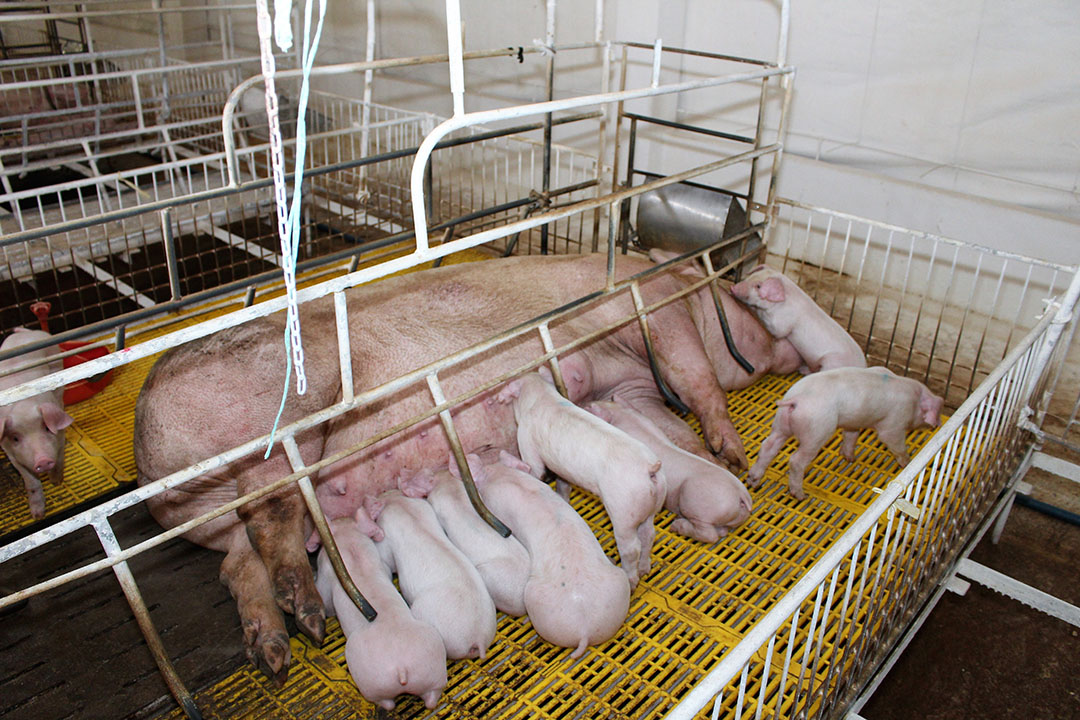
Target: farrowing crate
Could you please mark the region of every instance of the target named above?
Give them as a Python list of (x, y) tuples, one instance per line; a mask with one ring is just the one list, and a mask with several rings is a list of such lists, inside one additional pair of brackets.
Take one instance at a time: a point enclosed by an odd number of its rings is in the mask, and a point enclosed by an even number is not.
[[(496, 697), (466, 688), (448, 699), (440, 714), (480, 717), (502, 702), (524, 716), (695, 717), (721, 692), (712, 715), (756, 717), (764, 713), (828, 718), (839, 713), (947, 567), (1017, 465), (1030, 441), (1018, 423), (1028, 403), (1039, 417), (1042, 391), (1061, 358), (1057, 337), (1066, 327), (1080, 284), (1074, 270), (784, 202), (775, 205), (760, 187), (747, 198), (754, 211), (766, 213), (770, 262), (789, 271), (865, 345), (872, 359), (923, 379), (950, 399), (954, 412), (902, 473), (873, 459), (871, 472), (854, 477), (833, 460), (814, 465), (808, 479), (813, 500), (803, 507), (786, 496), (773, 471), (755, 498), (760, 515), (706, 553), (688, 556), (666, 532), (657, 550), (666, 567), (636, 595), (632, 620), (615, 640), (571, 667), (560, 653), (517, 631), (500, 636), (528, 659), (524, 669), (535, 683), (527, 696), (512, 692), (527, 678), (494, 653), (489, 666), (461, 662), (452, 669)], [(523, 219), (506, 210), (489, 226), (434, 247), (427, 244), (439, 223), (423, 210), (425, 153), (451, 128), (444, 123), (421, 144), (420, 157), (392, 215), (417, 217), (415, 253), (301, 291), (302, 302), (472, 246), (504, 239), (552, 222), (584, 217), (580, 248), (598, 240), (584, 228), (607, 224), (608, 238), (615, 239), (619, 204), (647, 186), (591, 196), (566, 208), (550, 208)], [(191, 475), (183, 472), (0, 548), (4, 561), (77, 527), (94, 526), (109, 558), (0, 599), (1, 606), (109, 567), (125, 573), (130, 557), (161, 542), (160, 536), (121, 551), (107, 523), (109, 515)], [(148, 357), (164, 347), (212, 332), (211, 327), (194, 326), (42, 381), (56, 384)], [(486, 349), (481, 345), (411, 374), (400, 382), (437, 382), (437, 372)], [(283, 301), (271, 299), (223, 317), (217, 325), (234, 325), (281, 308)], [(715, 163), (751, 162), (779, 149), (758, 136), (747, 153), (730, 152)], [(743, 411), (757, 423), (757, 438), (743, 425), (751, 455), (772, 407), (767, 401)], [(776, 77), (789, 92), (789, 69), (768, 63), (752, 77), (764, 85)], [(1032, 310), (1047, 296), (1065, 294), (1064, 310), (1036, 319)], [(348, 410), (338, 406), (280, 431), (286, 437)], [(351, 181), (320, 191), (344, 207), (351, 202), (342, 187), (363, 196), (363, 188)], [(265, 696), (257, 710), (278, 712), (293, 693)], [(353, 405), (373, 400), (400, 387), (398, 381), (358, 395)], [(527, 110), (534, 115), (584, 106), (570, 99)], [(262, 445), (258, 439), (207, 463), (225, 463)], [(578, 505), (610, 547), (595, 506)], [(546, 330), (547, 316), (515, 329), (512, 336)], [(459, 209), (434, 193), (431, 211), (449, 204), (451, 216)], [(36, 390), (37, 385), (4, 392), (5, 401)], [(597, 208), (608, 209), (609, 223), (588, 221)], [(317, 471), (317, 466), (299, 467), (283, 483)], [(720, 166), (710, 162), (686, 172), (692, 177)], [(672, 623), (657, 607), (676, 608), (680, 620)], [(649, 184), (653, 187), (687, 178), (672, 174)], [(569, 349), (563, 346), (535, 359), (533, 366)], [(435, 171), (431, 188), (443, 176), (461, 184), (457, 175)], [(690, 90), (659, 85), (644, 94)], [(479, 113), (456, 121), (479, 124), (488, 116)], [(434, 413), (464, 399), (439, 400)], [(457, 202), (475, 201), (476, 191), (459, 194)], [(622, 282), (608, 291), (626, 293), (632, 283)], [(419, 714), (417, 706), (404, 704), (401, 715)], [(944, 272), (947, 284), (938, 287), (929, 280)], [(608, 104), (624, 98), (618, 91), (603, 99)], [(482, 198), (492, 181), (481, 175)], [(496, 673), (509, 669), (516, 681)], [(183, 703), (191, 696), (174, 688)]]

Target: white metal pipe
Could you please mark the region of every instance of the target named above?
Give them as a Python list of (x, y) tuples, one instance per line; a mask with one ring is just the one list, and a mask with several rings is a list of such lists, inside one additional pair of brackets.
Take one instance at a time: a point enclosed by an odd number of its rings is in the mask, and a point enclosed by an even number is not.
[(449, 64), (450, 87), (453, 98), (453, 111), (455, 116), (464, 115), (464, 94), (465, 90), (464, 77), (462, 27), (459, 0), (446, 0), (446, 16)]
[(789, 37), (790, 15), (790, 0), (782, 0), (781, 4), (777, 56), (777, 65), (782, 66), (786, 64), (786, 55), (788, 47)]
[[(581, 96), (567, 99), (548, 101), (462, 115), (444, 121), (425, 137), (416, 155), (412, 168), (410, 185), (413, 201), (414, 230), (416, 237), (417, 252), (423, 253), (428, 251), (427, 220), (424, 199), (424, 176), (427, 165), (435, 146), (449, 133), (463, 128), (533, 115), (539, 115), (593, 105), (619, 102), (658, 95), (663, 95), (788, 74), (792, 72), (790, 68), (775, 68), (690, 81), (657, 87)], [(770, 146), (770, 151), (775, 150), (777, 146)]]
[[(371, 110), (374, 71), (369, 66), (364, 72), (362, 120), (362, 129), (360, 149), (361, 157), (368, 157), (370, 130), (369, 126)], [(375, 29), (375, 11), (374, 0), (367, 0), (367, 9), (366, 16), (367, 30), (365, 60), (368, 64), (374, 61), (376, 36)], [(366, 173), (365, 168), (361, 168), (360, 177), (361, 184)]]
[[(397, 58), (312, 67), (310, 76), (330, 76), (365, 71), (369, 69), (376, 70), (447, 62), (448, 54), (419, 56), (406, 58)], [(256, 83), (264, 81), (261, 74), (250, 76), (235, 87), (223, 106), (222, 116), (224, 152), (229, 169), (229, 187), (235, 186), (235, 140), (231, 131), (233, 118), (241, 95)], [(464, 54), (464, 59), (479, 59), (515, 55), (518, 51), (513, 48), (499, 48), (483, 51), (472, 51)], [(278, 70), (275, 75), (278, 79), (302, 77), (302, 70)], [(561, 49), (578, 49), (596, 47), (594, 42), (561, 46)], [(525, 53), (535, 53), (540, 51), (536, 48), (524, 47), (520, 50)]]
[(349, 334), (347, 307), (347, 301), (344, 291), (338, 291), (333, 294), (337, 335), (342, 394), (342, 402), (351, 403), (354, 398), (354, 393), (351, 352), (351, 346)]
[(815, 589), (821, 591), (821, 583), (844, 559), (856, 544), (879, 520), (935, 455), (954, 435), (1000, 380), (1047, 330), (1052, 319), (1049, 315), (1041, 320), (1024, 339), (938, 430), (912, 460), (807, 572), (753, 627), (738, 645), (727, 652), (712, 671), (680, 701), (666, 717), (670, 720), (690, 720), (716, 695)]
[[(147, 10), (143, 9), (127, 10), (119, 9), (112, 10), (73, 12), (49, 12), (48, 20), (73, 20), (99, 18), (105, 18), (128, 17), (148, 14)], [(0, 13), (0, 24), (19, 22), (40, 22), (42, 18), (41, 14), (21, 13), (6, 14)], [(163, 13), (205, 12), (208, 8), (204, 6), (188, 7), (165, 7), (157, 11)], [(256, 6), (252, 4), (234, 4), (236, 5), (219, 6), (211, 9), (226, 10), (252, 10)]]
[(214, 69), (226, 69), (245, 64), (259, 63), (259, 58), (256, 56), (234, 59), (214, 60), (159, 67), (143, 68), (80, 75), (74, 78), (67, 77), (47, 78), (6, 83), (2, 86), (3, 92), (62, 85), (71, 85), (96, 81), (136, 79), (146, 76), (197, 73)]
[(659, 86), (661, 65), (663, 49), (662, 39), (658, 38), (655, 41), (653, 51), (653, 60), (651, 80), (651, 87), (655, 88)]

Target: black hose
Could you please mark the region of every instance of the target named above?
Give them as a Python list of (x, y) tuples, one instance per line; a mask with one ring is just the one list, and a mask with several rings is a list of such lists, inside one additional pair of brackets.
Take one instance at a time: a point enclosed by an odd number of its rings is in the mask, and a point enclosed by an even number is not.
[(1020, 505), (1030, 508), (1049, 516), (1075, 525), (1080, 527), (1080, 515), (1051, 504), (1043, 502), (1022, 494), (1017, 493), (1015, 502)]

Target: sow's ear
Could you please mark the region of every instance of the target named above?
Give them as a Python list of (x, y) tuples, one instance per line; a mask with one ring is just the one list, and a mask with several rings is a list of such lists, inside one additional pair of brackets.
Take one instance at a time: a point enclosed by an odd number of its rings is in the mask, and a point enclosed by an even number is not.
[(779, 303), (785, 300), (786, 295), (782, 280), (778, 277), (774, 276), (768, 278), (761, 282), (759, 289), (759, 294), (761, 298), (770, 302)]

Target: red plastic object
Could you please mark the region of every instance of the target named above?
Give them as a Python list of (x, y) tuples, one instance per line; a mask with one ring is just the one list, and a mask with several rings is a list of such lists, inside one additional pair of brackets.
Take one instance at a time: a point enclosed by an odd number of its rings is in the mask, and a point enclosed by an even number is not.
[[(88, 399), (105, 388), (112, 380), (113, 371), (111, 369), (98, 376), (76, 381), (65, 386), (63, 399), (66, 406)], [(65, 369), (103, 356), (109, 352), (105, 347), (95, 347), (64, 358), (63, 363)], [(68, 341), (59, 343), (60, 348), (66, 351), (84, 347), (87, 343)]]

